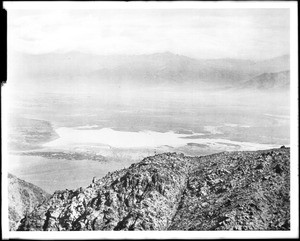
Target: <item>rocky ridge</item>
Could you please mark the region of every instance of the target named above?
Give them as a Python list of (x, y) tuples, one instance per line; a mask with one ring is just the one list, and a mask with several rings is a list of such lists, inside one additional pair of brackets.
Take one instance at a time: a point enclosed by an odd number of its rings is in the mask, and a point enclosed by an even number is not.
[(250, 152), (225, 152), (202, 157), (189, 157), (182, 154), (168, 153), (148, 157), (138, 163), (133, 164), (128, 168), (109, 173), (101, 179), (94, 178), (92, 182), (88, 187), (75, 190), (56, 191), (48, 201), (43, 203), (23, 218), (18, 230), (34, 231), (109, 230), (290, 230), (290, 190), (289, 186), (290, 168), (289, 148), (282, 147), (278, 149)]

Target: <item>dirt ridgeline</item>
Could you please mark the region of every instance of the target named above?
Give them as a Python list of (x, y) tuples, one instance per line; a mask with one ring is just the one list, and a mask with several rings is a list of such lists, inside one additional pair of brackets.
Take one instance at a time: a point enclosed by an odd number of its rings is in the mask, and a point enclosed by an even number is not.
[(290, 230), (290, 148), (284, 148), (250, 152), (227, 152), (201, 157), (187, 157), (182, 154), (168, 153), (148, 157), (138, 163), (132, 164), (129, 168), (113, 172), (100, 179), (94, 178), (92, 182), (88, 187), (75, 190), (56, 191), (49, 200), (42, 203), (32, 212), (22, 219), (18, 230), (51, 230), (55, 231), (72, 230)]

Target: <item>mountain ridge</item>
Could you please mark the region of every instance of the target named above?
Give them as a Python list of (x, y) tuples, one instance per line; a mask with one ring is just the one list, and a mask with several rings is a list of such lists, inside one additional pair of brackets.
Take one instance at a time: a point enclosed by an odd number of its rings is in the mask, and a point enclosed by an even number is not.
[(19, 54), (11, 58), (11, 65), (17, 70), (11, 72), (11, 78), (23, 78), (42, 83), (48, 80), (55, 82), (59, 82), (60, 85), (72, 81), (73, 85), (84, 80), (91, 84), (96, 86), (100, 84), (128, 84), (149, 86), (163, 84), (171, 86), (174, 84), (184, 84), (194, 86), (201, 85), (222, 85), (235, 86), (239, 83), (246, 81), (260, 74), (267, 72), (275, 72), (289, 70), (289, 55), (285, 55), (267, 60), (259, 61), (255, 61), (235, 59), (198, 59), (169, 52), (137, 55), (101, 55), (73, 52), (68, 53), (52, 53), (39, 55)]
[(259, 151), (231, 152), (226, 152), (200, 157), (191, 157), (173, 153), (166, 153), (148, 157), (137, 163), (133, 164), (128, 168), (112, 172), (100, 179), (94, 178), (89, 187), (72, 190), (56, 191), (51, 198), (21, 220), (18, 230), (38, 231), (97, 230), (289, 230), (290, 226), (289, 171), (289, 148), (283, 148)]
[(21, 55), (26, 56), (52, 56), (50, 55), (59, 56), (64, 56), (64, 57), (69, 55), (69, 57), (73, 55), (97, 56), (100, 57), (129, 57), (136, 56), (134, 57), (153, 56), (174, 56), (183, 57), (196, 60), (231, 60), (244, 61), (254, 63), (259, 63), (272, 61), (276, 61), (283, 58), (285, 59), (289, 59), (290, 58), (290, 54), (284, 54), (264, 59), (253, 59), (241, 58), (243, 59), (230, 57), (214, 58), (207, 58), (193, 57), (186, 55), (182, 54), (174, 53), (170, 51), (165, 51), (149, 53), (139, 54), (99, 54), (88, 52), (77, 51), (59, 52), (52, 52), (36, 54), (34, 53), (28, 53), (20, 51), (14, 50), (11, 55), (19, 56), (20, 57)]

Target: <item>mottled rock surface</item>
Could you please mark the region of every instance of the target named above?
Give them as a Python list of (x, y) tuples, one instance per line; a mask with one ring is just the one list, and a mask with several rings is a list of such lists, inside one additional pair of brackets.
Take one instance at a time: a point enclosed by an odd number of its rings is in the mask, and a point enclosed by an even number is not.
[(16, 230), (18, 226), (21, 219), (28, 213), (32, 212), (37, 205), (50, 198), (50, 195), (40, 188), (32, 184), (18, 178), (11, 174), (8, 174), (8, 197), (9, 225), (9, 229), (12, 231)]
[(169, 228), (171, 230), (290, 230), (290, 162), (289, 149), (277, 149), (266, 151), (223, 153), (200, 158), (200, 165), (191, 172), (180, 206)]
[(42, 204), (22, 220), (18, 230), (51, 230), (55, 231), (72, 230), (290, 230), (290, 156), (289, 148), (280, 148), (266, 151), (221, 153), (202, 157), (188, 157), (181, 154), (171, 153), (161, 154), (146, 158), (140, 162), (132, 165), (128, 168), (110, 173), (100, 179), (94, 178), (92, 182), (88, 187), (75, 190), (56, 191), (48, 201)]

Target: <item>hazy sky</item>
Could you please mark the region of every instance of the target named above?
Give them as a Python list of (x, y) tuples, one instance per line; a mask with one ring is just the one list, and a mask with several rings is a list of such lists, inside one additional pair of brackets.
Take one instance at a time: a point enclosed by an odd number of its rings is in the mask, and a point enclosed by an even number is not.
[(154, 9), (88, 10), (8, 10), (8, 49), (37, 54), (53, 52), (77, 51), (101, 54), (147, 54), (166, 51), (198, 58), (236, 58), (265, 59), (289, 53), (289, 9)]

